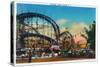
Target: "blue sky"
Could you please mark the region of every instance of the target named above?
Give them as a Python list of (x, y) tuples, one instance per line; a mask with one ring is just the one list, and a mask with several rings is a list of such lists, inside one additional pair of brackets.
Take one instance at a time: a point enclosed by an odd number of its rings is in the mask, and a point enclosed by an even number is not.
[(64, 26), (70, 27), (72, 23), (81, 23), (81, 22), (88, 25), (92, 23), (96, 18), (96, 9), (94, 8), (80, 7), (65, 6), (61, 6), (49, 5), (43, 5), (29, 4), (19, 4), (18, 2), (17, 7), (17, 14), (19, 14), (27, 12), (33, 12), (40, 13), (46, 15), (50, 17), (55, 21), (58, 23), (60, 22), (58, 21), (63, 19), (63, 23), (65, 19), (65, 23), (67, 23), (62, 25), (62, 26), (66, 27)]

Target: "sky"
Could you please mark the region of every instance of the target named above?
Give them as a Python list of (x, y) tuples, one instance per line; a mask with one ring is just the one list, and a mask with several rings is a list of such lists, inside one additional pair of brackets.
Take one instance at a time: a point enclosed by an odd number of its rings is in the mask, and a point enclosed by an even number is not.
[(17, 6), (17, 14), (19, 14), (27, 12), (34, 12), (38, 13), (43, 14), (50, 17), (51, 18), (59, 25), (60, 29), (62, 29), (67, 28), (67, 27), (71, 29), (72, 32), (72, 29), (79, 29), (81, 27), (87, 27), (87, 25), (89, 25), (93, 23), (93, 22), (96, 18), (96, 9), (94, 8), (86, 7), (82, 7), (78, 6), (80, 7), (70, 6), (66, 6), (62, 5), (64, 6), (54, 5), (46, 5), (32, 4), (24, 4), (18, 3)]

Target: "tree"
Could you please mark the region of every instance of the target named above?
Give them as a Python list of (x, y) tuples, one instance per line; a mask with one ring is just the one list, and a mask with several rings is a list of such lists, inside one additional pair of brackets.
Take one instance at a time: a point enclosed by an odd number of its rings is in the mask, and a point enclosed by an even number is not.
[(85, 31), (88, 37), (88, 43), (90, 43), (90, 48), (95, 51), (95, 32), (96, 34), (95, 29), (95, 21), (93, 21), (93, 23), (88, 27), (90, 28), (89, 31), (86, 27), (85, 30)]

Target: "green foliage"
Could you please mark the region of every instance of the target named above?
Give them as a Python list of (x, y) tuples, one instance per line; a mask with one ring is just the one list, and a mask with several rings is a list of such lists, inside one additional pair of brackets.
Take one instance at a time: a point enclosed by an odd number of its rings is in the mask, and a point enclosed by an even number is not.
[(89, 30), (85, 28), (85, 31), (88, 36), (88, 43), (90, 43), (90, 48), (94, 50), (95, 52), (95, 21), (93, 21), (93, 22), (89, 27), (90, 29)]

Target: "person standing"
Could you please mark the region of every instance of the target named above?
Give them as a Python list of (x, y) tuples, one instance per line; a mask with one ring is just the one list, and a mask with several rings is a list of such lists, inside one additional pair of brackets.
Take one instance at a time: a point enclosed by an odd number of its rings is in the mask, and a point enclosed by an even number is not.
[(28, 55), (28, 62), (31, 63), (32, 61), (32, 52), (30, 48)]

